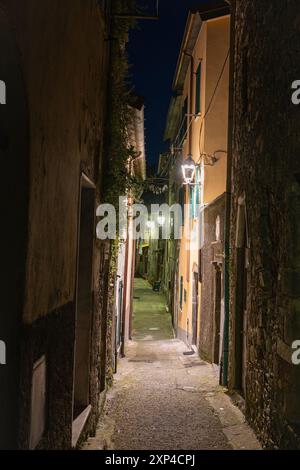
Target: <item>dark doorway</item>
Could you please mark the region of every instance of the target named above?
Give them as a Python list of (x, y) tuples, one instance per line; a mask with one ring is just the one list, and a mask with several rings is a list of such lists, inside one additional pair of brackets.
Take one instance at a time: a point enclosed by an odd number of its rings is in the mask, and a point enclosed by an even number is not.
[(89, 384), (90, 363), (91, 331), (93, 314), (92, 291), (93, 267), (94, 229), (95, 205), (94, 201), (95, 199), (94, 189), (87, 179), (83, 177), (82, 182), (80, 212), (79, 246), (78, 257), (77, 295), (76, 304), (75, 354), (74, 397), (74, 403), (73, 418), (78, 417), (81, 413), (90, 403)]
[(1, 267), (2, 271), (1, 292), (0, 337), (2, 354), (0, 368), (0, 449), (8, 450), (17, 448), (19, 417), (20, 389), (20, 372), (24, 370), (20, 364), (20, 357), (25, 360), (25, 355), (21, 356), (21, 326), (24, 302), (27, 242), (28, 232), (29, 170), (29, 152), (28, 139), (29, 121), (27, 111), (27, 100), (22, 71), (22, 63), (14, 34), (15, 29), (10, 25), (1, 3), (0, 14), (0, 87), (1, 93), (0, 116), (0, 151), (2, 176), (1, 193), (2, 239), (1, 248)]
[(192, 315), (192, 345), (193, 345), (197, 346), (198, 342), (198, 283), (199, 281), (198, 272), (194, 272), (193, 275), (193, 294)]
[(221, 266), (217, 265), (215, 267), (215, 278), (214, 301), (214, 332), (213, 355), (213, 362), (219, 366), (220, 360), (220, 346), (221, 324), (221, 307), (222, 285), (222, 275)]
[(156, 252), (156, 262), (155, 277), (155, 281), (159, 282), (160, 280), (161, 282), (162, 260), (162, 254), (160, 250), (159, 251), (159, 246), (158, 244), (158, 248)]

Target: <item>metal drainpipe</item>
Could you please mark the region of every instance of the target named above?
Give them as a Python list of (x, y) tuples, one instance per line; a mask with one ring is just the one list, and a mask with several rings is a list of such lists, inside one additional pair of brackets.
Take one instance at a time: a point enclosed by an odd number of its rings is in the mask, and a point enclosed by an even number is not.
[[(184, 50), (184, 54), (190, 58), (190, 93), (189, 114), (188, 112), (189, 118), (188, 127), (189, 143), (188, 152), (190, 156), (192, 156), (192, 152), (193, 130), (193, 119), (194, 113), (193, 114), (194, 91), (194, 59), (193, 55), (185, 51)], [(190, 249), (187, 254), (187, 282), (191, 281), (190, 280)], [(190, 201), (190, 189), (187, 185), (186, 192), (186, 204), (189, 205)]]
[(131, 278), (131, 282), (130, 303), (130, 312), (129, 319), (130, 317), (129, 324), (129, 339), (132, 340), (133, 320), (133, 301), (134, 291), (135, 271), (136, 253), (137, 247), (136, 240), (132, 240), (132, 263)]
[[(131, 217), (128, 212), (127, 227), (127, 238), (126, 243), (125, 262), (124, 285), (124, 292), (122, 312), (122, 322), (121, 347), (120, 354), (121, 352), (121, 357), (125, 357), (125, 346), (126, 338), (125, 334), (126, 328), (126, 305), (128, 301), (127, 290), (128, 283), (132, 280), (128, 278), (129, 251), (129, 244), (133, 241), (130, 238)], [(138, 155), (138, 156), (130, 162), (129, 171), (130, 175), (133, 175), (133, 167), (135, 160), (137, 160), (142, 156)], [(132, 197), (130, 194), (128, 197), (128, 211), (130, 211), (133, 203)], [(130, 317), (129, 320), (130, 323)]]
[(121, 323), (121, 347), (120, 354), (121, 352), (121, 357), (125, 357), (125, 335), (126, 313), (127, 296), (128, 274), (128, 269), (129, 247), (129, 229), (127, 226), (127, 236), (125, 254), (125, 261), (124, 265), (125, 267), (124, 278), (124, 282), (123, 293), (124, 291), (123, 300), (122, 310)]
[(234, 93), (234, 69), (235, 35), (235, 1), (231, 1), (231, 8), (230, 31), (230, 60), (229, 83), (229, 104), (228, 127), (228, 144), (227, 167), (226, 198), (225, 227), (225, 235), (224, 250), (225, 258), (224, 281), (224, 296), (225, 312), (224, 325), (223, 348), (223, 358), (221, 384), (227, 387), (228, 383), (229, 350), (229, 329), (230, 307), (230, 251), (231, 199), (232, 167), (232, 152), (233, 130), (233, 112), (234, 105), (233, 101)]

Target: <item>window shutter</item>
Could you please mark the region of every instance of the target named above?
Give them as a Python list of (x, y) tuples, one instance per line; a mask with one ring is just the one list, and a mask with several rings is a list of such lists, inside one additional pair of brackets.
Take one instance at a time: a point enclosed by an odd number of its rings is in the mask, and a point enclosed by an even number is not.
[(201, 63), (200, 61), (196, 74), (196, 99), (195, 110), (195, 114), (199, 114), (201, 111)]

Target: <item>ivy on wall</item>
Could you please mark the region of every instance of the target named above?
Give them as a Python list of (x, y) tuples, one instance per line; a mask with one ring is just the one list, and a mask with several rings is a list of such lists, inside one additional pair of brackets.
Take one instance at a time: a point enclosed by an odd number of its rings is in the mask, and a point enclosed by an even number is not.
[[(112, 204), (116, 210), (118, 224), (118, 217), (119, 197), (128, 195), (135, 196), (141, 190), (139, 180), (131, 174), (132, 161), (137, 156), (135, 150), (130, 143), (130, 132), (135, 118), (133, 109), (129, 106), (131, 90), (129, 80), (129, 66), (126, 45), (128, 41), (129, 30), (134, 26), (134, 21), (129, 19), (113, 18), (110, 33), (110, 71), (108, 97), (108, 110), (106, 126), (106, 139), (104, 148), (105, 160), (103, 171), (104, 178), (103, 183), (103, 202)], [(113, 332), (115, 300), (115, 284), (120, 240), (117, 238), (110, 243), (109, 283), (107, 319), (107, 350), (106, 381), (108, 386), (112, 385), (114, 365), (113, 361), (114, 357), (113, 345), (114, 343)], [(114, 10), (123, 13), (130, 11), (135, 3), (131, 0), (114, 0), (113, 4)]]
[[(132, 127), (134, 118), (134, 110), (129, 106), (131, 90), (129, 79), (129, 66), (126, 45), (128, 41), (129, 30), (134, 26), (134, 21), (129, 19), (112, 18), (110, 39), (111, 43), (111, 56), (108, 111), (106, 149), (105, 147), (106, 168), (104, 168), (104, 196), (105, 202), (113, 204), (118, 211), (119, 196), (127, 195), (131, 192), (135, 193), (139, 191), (140, 187), (140, 180), (132, 175), (130, 170), (131, 163), (137, 155), (134, 148), (130, 143), (129, 129)], [(118, 12), (125, 12), (133, 8), (133, 2), (130, 0), (120, 0), (113, 3)]]

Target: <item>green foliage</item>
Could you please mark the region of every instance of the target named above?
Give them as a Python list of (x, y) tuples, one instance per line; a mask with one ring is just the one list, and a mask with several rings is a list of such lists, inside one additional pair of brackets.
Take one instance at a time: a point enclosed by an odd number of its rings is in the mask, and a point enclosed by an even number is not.
[(111, 242), (110, 261), (110, 285), (114, 286), (114, 274), (117, 272), (118, 256), (120, 242), (118, 238), (115, 239), (117, 240), (112, 240)]
[[(129, 192), (136, 192), (139, 183), (138, 179), (131, 176), (130, 172), (131, 162), (136, 156), (134, 148), (129, 145), (129, 131), (132, 125), (134, 117), (133, 111), (128, 104), (130, 100), (129, 73), (129, 68), (128, 59), (126, 51), (126, 44), (128, 40), (128, 31), (134, 26), (133, 22), (127, 19), (121, 19), (117, 18), (112, 20), (111, 37), (111, 58), (110, 71), (109, 104), (107, 126), (107, 138), (105, 152), (106, 158), (106, 162), (104, 188), (104, 197), (105, 201), (114, 205), (117, 211), (119, 196), (127, 195)], [(125, 12), (132, 7), (133, 1), (119, 1), (115, 5), (116, 11), (121, 12)]]

